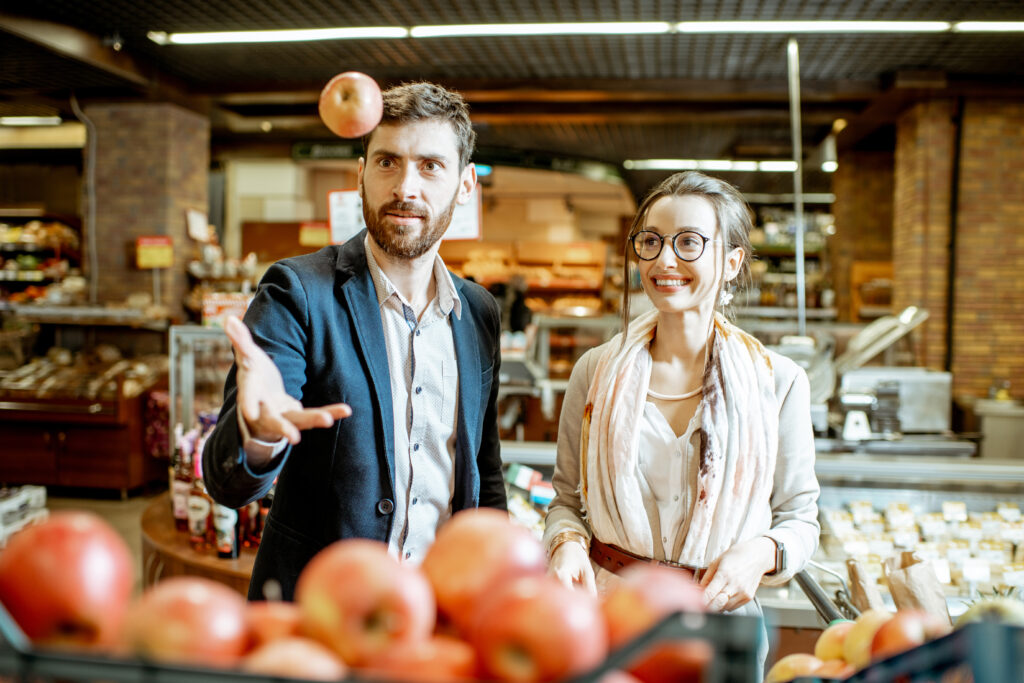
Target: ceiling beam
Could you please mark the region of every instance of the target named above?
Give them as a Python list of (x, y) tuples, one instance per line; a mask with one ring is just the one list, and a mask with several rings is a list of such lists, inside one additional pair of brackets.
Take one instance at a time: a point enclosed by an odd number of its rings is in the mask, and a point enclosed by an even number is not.
[(103, 44), (102, 40), (94, 35), (73, 27), (52, 22), (16, 16), (0, 12), (0, 29), (27, 41), (45, 48), (59, 55), (81, 62), (142, 87), (150, 86), (150, 79), (130, 55), (115, 50), (111, 47)]

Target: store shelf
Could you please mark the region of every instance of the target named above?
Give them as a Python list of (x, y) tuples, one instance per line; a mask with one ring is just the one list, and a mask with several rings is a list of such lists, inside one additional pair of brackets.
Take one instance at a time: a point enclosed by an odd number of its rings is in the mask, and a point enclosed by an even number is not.
[[(735, 311), (738, 318), (775, 318), (796, 319), (798, 315), (798, 308), (792, 307), (747, 306), (749, 307), (740, 307)], [(832, 320), (837, 317), (837, 308), (806, 308), (805, 313), (806, 319)]]
[(166, 319), (154, 319), (145, 315), (144, 310), (128, 308), (113, 308), (101, 306), (77, 306), (0, 303), (0, 312), (10, 311), (26, 322), (67, 325), (121, 326), (161, 331), (166, 330), (169, 324)]
[(53, 278), (46, 276), (45, 272), (37, 270), (17, 271), (0, 270), (0, 282), (11, 282), (37, 284), (53, 282)]

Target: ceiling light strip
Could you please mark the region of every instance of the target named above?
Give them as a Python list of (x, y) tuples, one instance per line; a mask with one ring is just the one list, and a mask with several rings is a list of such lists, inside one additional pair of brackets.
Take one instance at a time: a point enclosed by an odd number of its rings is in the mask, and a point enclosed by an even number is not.
[(172, 44), (179, 45), (242, 43), (301, 42), (329, 40), (389, 38), (395, 39), (408, 37), (409, 31), (406, 27), (348, 27), (313, 29), (223, 32), (182, 33), (148, 32), (147, 37), (152, 41), (162, 45)]
[(804, 33), (847, 33), (926, 32), (930, 33), (948, 31), (951, 27), (950, 22), (940, 21), (709, 21), (707, 22), (681, 22), (675, 25), (676, 31), (683, 33), (776, 33), (781, 34)]
[(147, 34), (150, 40), (161, 45), (180, 45), (287, 42), (357, 39), (385, 39), (455, 37), (573, 35), (630, 35), (679, 33), (692, 34), (732, 34), (755, 33), (787, 34), (804, 33), (911, 33), (962, 32), (1024, 32), (1024, 22), (861, 21), (685, 21), (676, 23), (666, 22), (598, 22), (442, 25), (353, 27), (224, 32), (174, 33), (152, 31)]
[(56, 126), (62, 124), (62, 118), (59, 116), (0, 116), (0, 125), (5, 126)]
[(639, 159), (623, 161), (623, 166), (628, 170), (651, 170), (666, 171), (689, 170), (748, 172), (752, 171), (769, 172), (787, 172), (792, 173), (796, 167), (796, 162), (787, 160), (763, 161), (741, 161), (708, 159), (704, 160), (686, 159)]

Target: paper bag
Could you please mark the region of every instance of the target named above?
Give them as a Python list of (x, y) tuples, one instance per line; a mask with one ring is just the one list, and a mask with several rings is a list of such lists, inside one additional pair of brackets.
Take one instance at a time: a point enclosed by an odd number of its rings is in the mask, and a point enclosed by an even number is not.
[(851, 601), (856, 608), (862, 612), (871, 609), (887, 609), (874, 580), (864, 570), (856, 559), (851, 558), (846, 560)]
[(940, 619), (945, 623), (951, 623), (944, 592), (932, 564), (911, 551), (905, 551), (888, 558), (883, 563), (883, 573), (888, 584), (896, 609), (914, 609), (926, 612)]

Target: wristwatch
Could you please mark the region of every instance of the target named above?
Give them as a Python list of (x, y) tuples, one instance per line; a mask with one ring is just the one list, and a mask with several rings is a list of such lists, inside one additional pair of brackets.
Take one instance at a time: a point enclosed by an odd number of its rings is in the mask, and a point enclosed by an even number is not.
[(767, 574), (769, 575), (775, 575), (786, 570), (787, 566), (787, 555), (785, 547), (783, 543), (772, 537), (768, 536), (769, 539), (772, 540), (776, 547), (775, 560), (775, 569)]

